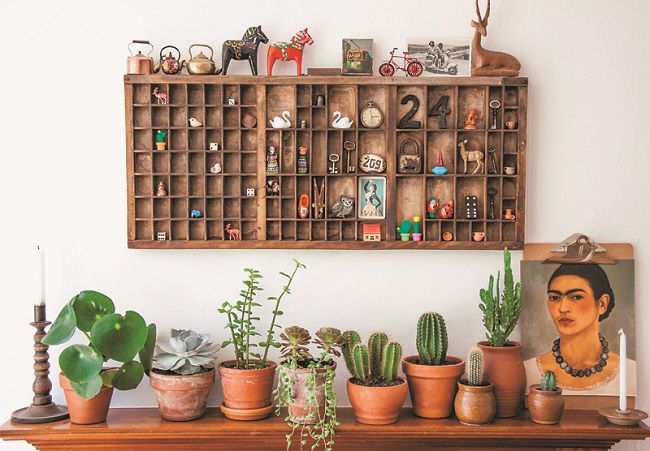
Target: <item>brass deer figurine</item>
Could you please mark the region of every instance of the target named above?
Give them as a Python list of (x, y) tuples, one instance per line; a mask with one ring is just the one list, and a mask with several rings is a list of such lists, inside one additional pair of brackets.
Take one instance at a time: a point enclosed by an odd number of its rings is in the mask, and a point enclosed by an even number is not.
[(485, 49), (481, 46), (481, 38), (487, 36), (487, 30), (488, 20), (490, 13), (490, 0), (487, 1), (487, 9), (484, 17), (481, 16), (478, 0), (475, 0), (476, 12), (478, 21), (471, 20), (471, 25), (475, 30), (472, 42), (472, 61), (471, 76), (497, 76), (514, 77), (518, 76), (521, 66), (520, 62), (512, 55), (502, 52), (493, 51)]
[(466, 146), (469, 141), (466, 139), (458, 143), (458, 147), (460, 148), (460, 152), (461, 158), (464, 163), (464, 169), (463, 174), (467, 174), (467, 168), (468, 162), (476, 161), (477, 166), (472, 174), (476, 174), (480, 171), (483, 172), (484, 162), (484, 158), (485, 156), (483, 150), (476, 150), (472, 151), (468, 150)]

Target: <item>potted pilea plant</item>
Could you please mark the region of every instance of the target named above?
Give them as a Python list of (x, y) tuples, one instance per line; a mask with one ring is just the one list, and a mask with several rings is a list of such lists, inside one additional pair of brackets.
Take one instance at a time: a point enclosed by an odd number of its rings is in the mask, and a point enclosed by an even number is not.
[[(123, 315), (117, 314), (112, 300), (104, 294), (94, 291), (82, 291), (70, 300), (62, 309), (43, 341), (46, 345), (57, 345), (67, 342), (74, 334), (77, 328), (90, 340), (87, 345), (77, 344), (71, 345), (62, 351), (59, 358), (61, 387), (64, 391), (72, 422), (78, 424), (91, 424), (105, 421), (114, 388), (121, 390), (130, 390), (137, 387), (145, 374), (149, 374), (156, 336), (156, 328), (154, 324), (147, 325), (142, 317), (136, 312), (128, 311)], [(113, 368), (104, 366), (110, 360), (120, 362), (121, 366)], [(139, 355), (139, 361), (134, 359)]]
[(157, 343), (152, 369), (149, 375), (151, 385), (156, 394), (160, 412), (163, 419), (171, 421), (191, 421), (202, 417), (205, 412), (209, 392), (215, 381), (215, 372), (214, 367), (217, 353), (220, 348), (220, 344), (212, 344), (209, 334), (199, 334), (191, 330), (180, 330), (172, 329), (169, 341), (165, 343), (161, 342)]
[[(300, 449), (311, 439), (311, 450), (322, 445), (325, 450), (332, 450), (334, 443), (334, 428), (337, 424), (336, 413), (337, 400), (333, 384), (335, 375), (336, 363), (332, 358), (341, 356), (339, 349), (343, 343), (343, 338), (339, 329), (328, 327), (320, 328), (316, 333), (317, 338), (313, 340), (309, 332), (302, 327), (292, 326), (285, 329), (280, 336), (282, 344), (281, 350), (283, 359), (279, 367), (279, 381), (275, 392), (276, 412), (279, 416), (283, 407), (287, 407), (288, 413), (284, 420), (293, 428), (287, 436), (287, 446), (291, 447), (296, 430), (300, 427)], [(312, 355), (308, 347), (313, 342), (320, 351), (320, 355), (316, 356)]]
[(222, 343), (222, 347), (233, 346), (235, 353), (235, 359), (221, 362), (219, 366), (224, 400), (221, 410), (227, 418), (238, 420), (254, 420), (265, 418), (273, 411), (272, 396), (273, 385), (277, 364), (267, 358), (270, 347), (278, 348), (282, 345), (275, 339), (275, 328), (282, 328), (276, 322), (278, 317), (284, 313), (279, 308), (284, 295), (291, 293), (290, 288), (298, 270), (306, 267), (295, 259), (292, 274), (279, 273), (288, 280), (278, 296), (268, 298), (274, 305), (271, 321), (263, 339), (258, 344), (253, 341), (260, 335), (256, 325), (260, 320), (257, 311), (261, 305), (256, 300), (257, 293), (262, 290), (259, 281), (263, 276), (255, 269), (245, 268), (247, 276), (243, 283), (244, 287), (239, 293), (240, 299), (233, 303), (226, 300), (218, 311), (227, 317), (226, 327), (230, 332), (230, 338)]
[(356, 331), (346, 331), (344, 334), (343, 355), (348, 369), (352, 376), (347, 383), (347, 392), (357, 421), (365, 424), (380, 425), (391, 424), (398, 421), (400, 411), (408, 391), (408, 383), (397, 376), (402, 353), (401, 344), (394, 342), (389, 342), (386, 333), (373, 333), (370, 337), (367, 346), (361, 343), (359, 335)]
[(556, 376), (554, 372), (550, 371), (545, 371), (542, 376), (540, 384), (531, 385), (527, 399), (531, 420), (536, 423), (550, 425), (559, 423), (564, 409), (564, 403), (562, 395), (562, 389), (557, 386)]
[(155, 138), (156, 140), (156, 146), (157, 150), (165, 150), (166, 148), (166, 142), (167, 132), (162, 130), (157, 130)]
[(420, 316), (417, 325), (416, 346), (417, 344), (418, 355), (405, 357), (402, 362), (402, 369), (407, 378), (415, 415), (426, 418), (444, 418), (451, 415), (457, 383), (463, 373), (465, 364), (462, 359), (447, 355), (448, 343), (448, 337), (444, 318), (439, 313), (429, 312)]
[(454, 407), (455, 413), (460, 422), (464, 424), (475, 425), (480, 425), (489, 423), (494, 419), (496, 412), (496, 402), (494, 394), (494, 385), (484, 379), (483, 360), (483, 352), (478, 346), (474, 346), (470, 350), (467, 357), (466, 375), (464, 379), (458, 382), (458, 391), (455, 398)]
[(481, 304), (478, 305), (483, 313), (483, 323), (487, 331), (487, 340), (477, 343), (484, 353), (486, 378), (495, 385), (495, 393), (497, 405), (497, 417), (509, 417), (516, 416), (522, 409), (526, 383), (526, 377), (524, 365), (520, 352), (522, 347), (520, 342), (507, 341), (513, 331), (520, 317), (521, 297), (521, 286), (520, 282), (514, 283), (511, 267), (511, 254), (506, 247), (503, 252), (504, 262), (504, 286), (502, 294), (500, 290), (500, 272), (498, 272), (495, 291), (494, 276), (490, 276), (487, 290), (481, 288), (480, 293)]

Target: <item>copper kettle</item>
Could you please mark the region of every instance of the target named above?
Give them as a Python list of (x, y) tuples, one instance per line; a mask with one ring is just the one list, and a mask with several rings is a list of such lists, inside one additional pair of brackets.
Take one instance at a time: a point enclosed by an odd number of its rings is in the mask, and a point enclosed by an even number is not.
[[(204, 75), (217, 74), (221, 73), (221, 67), (218, 68), (212, 58), (214, 53), (211, 46), (203, 44), (192, 44), (189, 49), (190, 60), (184, 62), (188, 73), (192, 75)], [(202, 52), (195, 56), (192, 55), (192, 47), (204, 47), (210, 50), (210, 57), (205, 56)]]
[[(155, 47), (148, 41), (140, 40), (134, 40), (127, 46), (131, 54), (127, 59), (127, 74), (153, 74), (154, 64), (153, 58), (149, 56)], [(141, 50), (138, 50), (138, 54), (134, 55), (130, 47), (134, 44), (147, 45), (150, 49), (146, 55), (142, 54)]]
[[(170, 75), (176, 74), (180, 71), (182, 64), (180, 51), (175, 46), (171, 45), (167, 45), (160, 50), (160, 55), (159, 62), (155, 65), (154, 69), (154, 73), (158, 73), (160, 69), (164, 73)], [(171, 50), (165, 56), (164, 51), (169, 48), (176, 51), (177, 56), (174, 55)]]

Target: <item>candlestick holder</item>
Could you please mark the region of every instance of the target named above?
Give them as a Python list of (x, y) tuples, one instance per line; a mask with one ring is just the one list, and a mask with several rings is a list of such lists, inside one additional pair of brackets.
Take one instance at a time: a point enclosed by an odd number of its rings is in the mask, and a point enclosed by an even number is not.
[(599, 410), (599, 413), (607, 418), (610, 423), (623, 426), (634, 426), (639, 424), (640, 422), (648, 417), (647, 413), (641, 410), (635, 409), (629, 409), (625, 411), (622, 411), (615, 407), (603, 408)]
[[(44, 329), (52, 323), (43, 320), (30, 323), (30, 325), (36, 329), (34, 336), (34, 366), (33, 364), (35, 379), (32, 387), (34, 394), (33, 401), (31, 405), (13, 412), (11, 419), (15, 422), (20, 423), (44, 423), (57, 421), (65, 419), (69, 417), (68, 410), (66, 407), (56, 405), (52, 400), (50, 393), (52, 388), (52, 384), (49, 378), (49, 370), (50, 366), (49, 362), (48, 345), (42, 343), (42, 339), (46, 334)], [(40, 313), (35, 318), (44, 318)]]

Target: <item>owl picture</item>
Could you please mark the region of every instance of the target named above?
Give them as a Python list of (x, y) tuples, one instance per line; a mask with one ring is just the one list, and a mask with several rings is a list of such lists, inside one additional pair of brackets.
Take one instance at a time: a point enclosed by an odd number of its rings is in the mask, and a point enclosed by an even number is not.
[(354, 199), (351, 197), (345, 195), (341, 195), (339, 200), (332, 206), (329, 216), (336, 218), (345, 218), (349, 216), (352, 212), (354, 208)]

